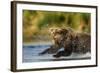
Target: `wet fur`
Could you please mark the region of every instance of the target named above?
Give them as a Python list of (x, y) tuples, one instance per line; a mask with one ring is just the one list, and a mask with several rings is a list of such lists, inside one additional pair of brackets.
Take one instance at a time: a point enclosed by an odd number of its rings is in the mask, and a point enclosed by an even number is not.
[[(48, 48), (42, 52), (38, 54), (42, 55), (47, 53), (50, 54), (56, 54), (52, 56), (54, 56), (54, 57), (69, 56), (73, 53), (72, 52), (83, 54), (84, 54), (91, 51), (90, 48), (91, 50), (91, 38), (90, 34), (81, 32), (75, 32), (73, 29), (69, 28), (66, 29), (62, 28), (51, 28), (49, 32), (50, 32), (51, 36), (53, 37), (54, 45), (53, 45), (49, 48)], [(65, 48), (63, 49), (65, 50), (61, 51), (58, 50), (62, 48)]]

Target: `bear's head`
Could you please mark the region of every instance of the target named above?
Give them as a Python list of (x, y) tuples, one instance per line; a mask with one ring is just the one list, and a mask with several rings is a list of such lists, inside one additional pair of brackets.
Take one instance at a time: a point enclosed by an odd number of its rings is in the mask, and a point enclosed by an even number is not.
[(66, 28), (68, 29), (62, 28), (50, 28), (49, 31), (50, 33), (53, 38), (55, 44), (60, 44), (67, 39), (69, 39), (69, 36), (70, 38), (73, 31), (71, 28)]

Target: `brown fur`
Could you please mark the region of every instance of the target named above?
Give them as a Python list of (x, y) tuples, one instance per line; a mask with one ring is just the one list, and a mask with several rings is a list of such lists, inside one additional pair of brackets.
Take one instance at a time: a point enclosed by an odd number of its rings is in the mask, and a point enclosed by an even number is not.
[[(52, 46), (41, 53), (40, 54), (50, 53), (48, 54), (52, 53), (56, 53), (56, 55), (54, 55), (54, 57), (67, 56), (71, 55), (72, 52), (79, 53), (83, 54), (89, 51), (90, 51), (91, 45), (91, 38), (90, 34), (86, 33), (79, 32), (75, 32), (73, 29), (69, 28), (66, 29), (62, 28), (52, 28), (48, 31), (50, 32), (52, 37), (53, 37), (54, 42), (54, 46), (53, 44)], [(63, 47), (64, 49), (63, 51), (59, 51), (59, 52), (57, 51)]]

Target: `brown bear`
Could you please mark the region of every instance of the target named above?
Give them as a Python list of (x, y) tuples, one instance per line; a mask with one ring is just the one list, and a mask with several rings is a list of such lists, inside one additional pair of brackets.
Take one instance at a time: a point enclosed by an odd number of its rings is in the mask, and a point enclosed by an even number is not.
[[(54, 45), (53, 45), (49, 48), (40, 53), (41, 54), (46, 54), (44, 53), (52, 54), (56, 54), (52, 56), (56, 57), (65, 56), (69, 56), (73, 53), (71, 52), (83, 54), (87, 52), (90, 52), (91, 50), (90, 51), (91, 47), (91, 38), (90, 34), (82, 32), (77, 32), (70, 28), (65, 28), (67, 29), (63, 28), (50, 28), (50, 31), (49, 31), (52, 37), (53, 37)], [(65, 49), (62, 51), (57, 51), (60, 49), (63, 48)]]

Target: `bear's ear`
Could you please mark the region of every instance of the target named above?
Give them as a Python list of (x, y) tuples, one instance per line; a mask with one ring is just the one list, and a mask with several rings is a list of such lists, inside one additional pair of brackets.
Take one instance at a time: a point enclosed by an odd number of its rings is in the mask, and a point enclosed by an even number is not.
[(61, 32), (62, 33), (65, 35), (69, 32), (68, 31), (67, 29), (62, 29)]
[(69, 31), (66, 29), (62, 29), (62, 31), (67, 33)]
[(77, 35), (76, 34), (72, 28), (67, 28), (68, 32), (69, 33), (65, 35), (68, 37), (70, 37), (70, 39), (75, 39), (73, 38)]

